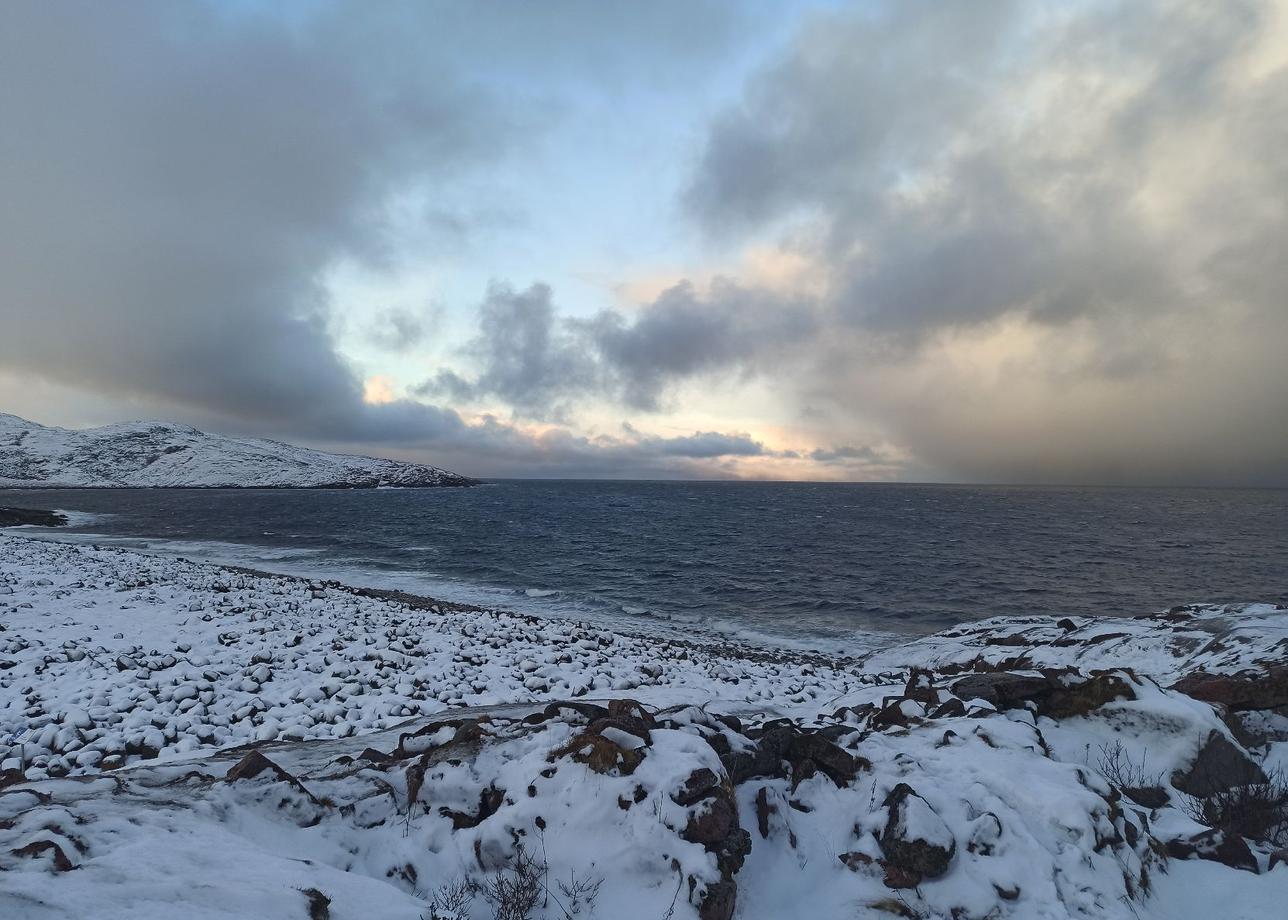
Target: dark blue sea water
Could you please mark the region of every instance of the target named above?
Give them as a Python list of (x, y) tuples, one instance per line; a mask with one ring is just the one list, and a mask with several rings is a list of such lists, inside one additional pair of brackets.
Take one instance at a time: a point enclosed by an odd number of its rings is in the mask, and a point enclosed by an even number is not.
[(350, 491), (0, 491), (0, 503), (92, 512), (61, 538), (93, 539), (276, 570), (307, 573), (544, 613), (568, 614), (678, 629), (772, 635), (805, 644), (864, 644), (872, 633), (920, 633), (995, 614), (1142, 614), (1189, 602), (1288, 601), (1288, 491), (1168, 490), (843, 484), (507, 481), (470, 489)]

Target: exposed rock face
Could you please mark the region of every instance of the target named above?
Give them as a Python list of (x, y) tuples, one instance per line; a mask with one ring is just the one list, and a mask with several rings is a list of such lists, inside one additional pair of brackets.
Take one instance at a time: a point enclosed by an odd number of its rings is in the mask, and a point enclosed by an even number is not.
[[(750, 834), (740, 826), (737, 804), (731, 784), (727, 780), (710, 786), (680, 836), (687, 841), (700, 844), (709, 852), (715, 855), (720, 877), (719, 881), (708, 885), (698, 901), (698, 912), (701, 920), (731, 920), (736, 906), (737, 888), (735, 877), (751, 850), (752, 842)], [(692, 776), (684, 788), (690, 790), (706, 785), (703, 777), (694, 785)]]
[(1115, 699), (1134, 699), (1134, 692), (1123, 678), (1113, 674), (1069, 675), (1047, 672), (1039, 676), (1004, 672), (970, 674), (952, 683), (952, 692), (963, 699), (980, 698), (1002, 709), (1016, 708), (1032, 703), (1039, 714), (1058, 719), (1085, 714)]
[(887, 796), (884, 803), (889, 810), (889, 817), (879, 841), (888, 866), (887, 883), (892, 888), (915, 887), (924, 878), (936, 878), (946, 873), (956, 851), (956, 843), (951, 829), (926, 801), (905, 783), (899, 783)]
[(1131, 700), (1136, 698), (1130, 686), (1122, 677), (1112, 674), (1097, 674), (1087, 679), (1062, 680), (1056, 677), (1053, 687), (1037, 701), (1039, 714), (1057, 719), (1084, 715), (1110, 702), (1121, 699)]
[(1263, 670), (1251, 670), (1232, 675), (1216, 674), (1200, 671), (1186, 675), (1174, 684), (1172, 688), (1193, 698), (1223, 705), (1233, 710), (1252, 710), (1271, 709), (1288, 706), (1288, 665), (1267, 667)]
[(953, 693), (965, 700), (982, 699), (1002, 709), (1012, 708), (1038, 696), (1048, 689), (1049, 683), (1044, 677), (1002, 672), (971, 673), (954, 681), (951, 686)]
[(793, 786), (816, 773), (822, 773), (841, 788), (852, 782), (861, 770), (871, 768), (869, 763), (838, 746), (818, 730), (803, 729), (789, 722), (776, 722), (747, 734), (754, 741), (749, 750), (733, 750), (718, 738), (713, 741), (732, 782), (736, 785), (756, 777), (792, 778)]
[(1237, 786), (1266, 782), (1265, 773), (1244, 751), (1216, 731), (1209, 735), (1191, 766), (1186, 770), (1173, 773), (1172, 784), (1179, 790), (1201, 798)]

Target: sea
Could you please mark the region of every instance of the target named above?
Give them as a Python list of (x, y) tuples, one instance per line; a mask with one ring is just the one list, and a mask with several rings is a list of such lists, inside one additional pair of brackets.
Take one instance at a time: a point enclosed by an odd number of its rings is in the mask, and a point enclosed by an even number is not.
[(1288, 491), (868, 484), (505, 480), (468, 488), (405, 490), (0, 490), (0, 504), (69, 511), (73, 526), (31, 534), (115, 546), (368, 586), (389, 588), (543, 616), (572, 617), (619, 629), (729, 638), (847, 654), (994, 615), (1143, 615), (1190, 603), (1288, 602)]

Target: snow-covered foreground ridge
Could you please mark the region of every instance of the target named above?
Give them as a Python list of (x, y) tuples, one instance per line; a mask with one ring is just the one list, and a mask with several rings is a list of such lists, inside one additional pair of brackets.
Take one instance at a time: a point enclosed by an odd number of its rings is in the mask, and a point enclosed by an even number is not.
[(384, 486), (417, 487), (470, 485), (473, 480), (431, 466), (374, 458), (320, 452), (270, 440), (226, 437), (208, 434), (186, 426), (140, 421), (75, 431), (44, 426), (0, 412), (0, 488), (114, 488), (366, 488)]
[[(1288, 893), (1271, 773), (1288, 758), (1288, 612), (1267, 606), (1181, 610), (1146, 619), (989, 620), (854, 660), (646, 639), (569, 623), (442, 605), (132, 553), (0, 536), (0, 917), (31, 917), (626, 918), (1227, 918), (1279, 916)], [(1264, 793), (1261, 818), (1220, 805)]]

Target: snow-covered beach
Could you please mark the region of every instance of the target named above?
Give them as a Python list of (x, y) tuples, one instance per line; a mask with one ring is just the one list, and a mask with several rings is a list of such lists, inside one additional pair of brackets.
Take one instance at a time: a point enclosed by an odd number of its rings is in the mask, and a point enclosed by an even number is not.
[(1012, 618), (981, 622), (855, 658), (656, 637), (117, 550), (7, 536), (0, 537), (0, 909), (4, 917), (491, 917), (526, 884), (537, 897), (525, 916), (698, 917), (1270, 917), (1288, 896), (1287, 825), (1231, 824), (1212, 806), (1231, 790), (1269, 790), (1288, 761), (1288, 611), (1269, 606), (1180, 609), (1148, 618)]

